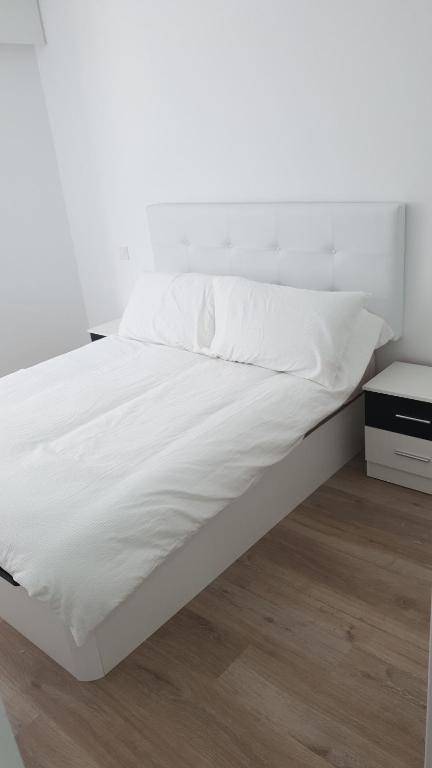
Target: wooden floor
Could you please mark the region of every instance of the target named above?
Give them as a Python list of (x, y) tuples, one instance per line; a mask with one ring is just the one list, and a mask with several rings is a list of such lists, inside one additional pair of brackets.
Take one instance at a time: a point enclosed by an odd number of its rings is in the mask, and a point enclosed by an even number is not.
[(423, 760), (429, 610), (432, 575), (432, 497), (366, 478), (358, 459), (337, 474), (105, 679), (95, 683), (78, 683), (4, 623), (0, 625), (0, 688), (27, 768), (379, 768), (421, 768)]

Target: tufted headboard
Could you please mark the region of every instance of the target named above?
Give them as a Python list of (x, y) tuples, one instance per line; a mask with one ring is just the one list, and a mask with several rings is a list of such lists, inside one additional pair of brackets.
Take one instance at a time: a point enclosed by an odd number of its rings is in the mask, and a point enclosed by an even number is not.
[(385, 318), (398, 337), (402, 334), (403, 324), (404, 259), (405, 241), (405, 205), (396, 203), (240, 203), (162, 204), (149, 206), (147, 212), (156, 268), (160, 271), (186, 271), (240, 275), (256, 280), (321, 290), (362, 290), (370, 294), (367, 304), (369, 309)]

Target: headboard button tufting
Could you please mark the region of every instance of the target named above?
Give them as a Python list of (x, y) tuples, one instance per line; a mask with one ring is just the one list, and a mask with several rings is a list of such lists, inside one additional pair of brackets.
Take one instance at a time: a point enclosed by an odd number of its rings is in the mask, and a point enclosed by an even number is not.
[(278, 202), (272, 203), (168, 204), (150, 206), (148, 210), (150, 233), (156, 268), (162, 271), (184, 271), (185, 267), (196, 272), (241, 274), (266, 281), (297, 285), (317, 290), (336, 290), (368, 291), (367, 308), (386, 319), (398, 339), (403, 329), (403, 293), (404, 281), (405, 205), (398, 203), (341, 202), (331, 203)]

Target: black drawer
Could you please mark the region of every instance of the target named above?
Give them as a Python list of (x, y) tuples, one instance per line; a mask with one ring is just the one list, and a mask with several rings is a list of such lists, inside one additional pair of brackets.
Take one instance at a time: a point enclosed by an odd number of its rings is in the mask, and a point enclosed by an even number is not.
[(0, 578), (2, 578), (12, 585), (15, 586), (19, 586), (19, 585), (7, 571), (0, 567)]
[(365, 391), (365, 422), (368, 426), (432, 441), (432, 404), (420, 401)]

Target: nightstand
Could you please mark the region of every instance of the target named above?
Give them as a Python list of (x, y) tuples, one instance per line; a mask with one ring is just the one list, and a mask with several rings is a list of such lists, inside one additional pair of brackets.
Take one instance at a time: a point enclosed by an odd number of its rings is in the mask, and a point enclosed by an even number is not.
[(91, 341), (93, 342), (111, 335), (117, 335), (120, 326), (121, 318), (110, 321), (88, 329), (88, 333), (90, 334)]
[(432, 494), (432, 367), (396, 362), (380, 373), (365, 385), (365, 447), (367, 466), (367, 472), (369, 476)]

